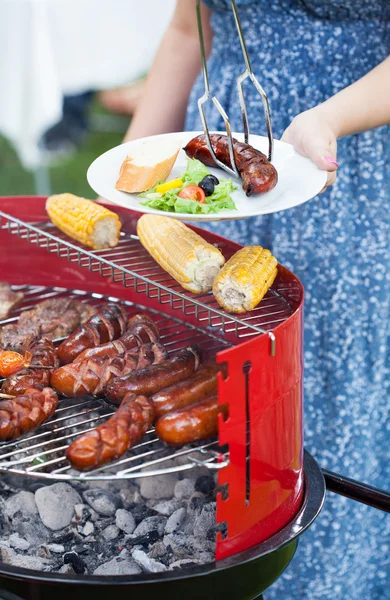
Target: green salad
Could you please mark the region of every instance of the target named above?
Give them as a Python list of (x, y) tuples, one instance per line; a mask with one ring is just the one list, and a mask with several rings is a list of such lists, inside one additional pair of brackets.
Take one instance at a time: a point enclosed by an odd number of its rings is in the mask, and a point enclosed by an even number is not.
[(186, 172), (180, 177), (171, 181), (159, 182), (151, 189), (138, 195), (145, 200), (141, 204), (157, 210), (193, 214), (203, 214), (216, 213), (226, 210), (237, 210), (235, 204), (230, 195), (237, 187), (231, 180), (219, 180), (213, 176), (204, 164), (195, 159), (188, 159)]

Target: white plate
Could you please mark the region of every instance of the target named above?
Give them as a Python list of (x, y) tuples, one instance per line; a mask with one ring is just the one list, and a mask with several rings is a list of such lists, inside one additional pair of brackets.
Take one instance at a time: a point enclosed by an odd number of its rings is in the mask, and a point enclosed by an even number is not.
[[(155, 210), (141, 204), (143, 200), (136, 194), (130, 194), (116, 190), (115, 185), (119, 175), (120, 167), (125, 158), (139, 143), (159, 137), (176, 138), (182, 147), (193, 138), (203, 132), (180, 132), (136, 140), (117, 146), (98, 157), (90, 166), (87, 173), (88, 182), (95, 192), (104, 198), (122, 207), (146, 213), (161, 214), (183, 220), (196, 221), (210, 221), (239, 219), (286, 210), (306, 202), (319, 193), (325, 184), (327, 176), (326, 172), (321, 170), (309, 159), (297, 153), (290, 144), (275, 140), (273, 163), (278, 172), (278, 184), (269, 193), (247, 197), (242, 189), (240, 180), (235, 179), (222, 169), (207, 168), (219, 178), (232, 178), (240, 187), (231, 194), (238, 210), (221, 211), (215, 214), (188, 214)], [(183, 174), (186, 169), (186, 153), (181, 149), (169, 178), (173, 179)], [(250, 135), (250, 144), (264, 153), (268, 152), (268, 138), (255, 135)], [(233, 133), (234, 137), (243, 142), (243, 134)]]

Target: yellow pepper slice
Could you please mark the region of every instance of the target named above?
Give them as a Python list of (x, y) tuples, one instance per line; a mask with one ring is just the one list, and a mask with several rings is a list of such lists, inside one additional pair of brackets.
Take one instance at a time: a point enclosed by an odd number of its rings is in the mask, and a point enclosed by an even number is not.
[(184, 184), (184, 182), (179, 178), (164, 183), (159, 185), (155, 188), (155, 192), (159, 193), (164, 194), (168, 191), (175, 188), (181, 188)]

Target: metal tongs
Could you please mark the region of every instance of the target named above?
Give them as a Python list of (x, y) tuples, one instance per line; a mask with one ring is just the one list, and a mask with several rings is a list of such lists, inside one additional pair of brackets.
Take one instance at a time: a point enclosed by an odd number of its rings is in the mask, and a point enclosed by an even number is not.
[[(233, 141), (230, 122), (228, 115), (216, 97), (212, 96), (212, 102), (224, 120), (228, 141), (231, 168), (220, 161), (216, 156), (211, 144), (210, 134), (207, 123), (204, 110), (204, 104), (211, 98), (208, 73), (200, 5), (202, 0), (197, 0), (197, 17), (200, 45), (201, 56), (205, 90), (204, 94), (198, 101), (198, 106), (209, 152), (217, 165), (233, 176), (240, 177), (235, 160), (233, 148)], [(240, 21), (235, 0), (230, 0), (234, 16), (246, 68), (244, 72), (237, 77), (237, 85), (244, 130), (244, 135), (245, 143), (249, 143), (250, 131), (246, 105), (243, 88), (243, 82), (249, 77), (261, 97), (263, 103), (268, 137), (268, 160), (272, 161), (274, 146), (270, 112), (269, 104), (267, 96), (265, 92), (255, 76), (252, 70)]]

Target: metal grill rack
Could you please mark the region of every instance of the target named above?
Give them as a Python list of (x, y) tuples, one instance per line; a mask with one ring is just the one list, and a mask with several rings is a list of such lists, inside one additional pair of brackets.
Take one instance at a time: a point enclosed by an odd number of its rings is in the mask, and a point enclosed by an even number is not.
[(221, 309), (211, 294), (195, 295), (185, 291), (156, 263), (142, 246), (135, 235), (122, 233), (117, 247), (111, 249), (92, 251), (76, 245), (50, 223), (27, 223), (0, 211), (2, 227), (9, 233), (29, 242), (93, 272), (97, 272), (104, 277), (109, 277), (116, 282), (120, 282), (126, 287), (131, 287), (138, 293), (144, 293), (147, 297), (157, 299), (161, 305), (167, 304), (172, 308), (180, 311), (185, 315), (195, 316), (196, 320), (204, 327), (210, 327), (224, 334), (233, 336), (238, 341), (261, 333), (269, 335), (271, 342), (271, 353), (275, 354), (276, 342), (273, 329), (292, 315), (293, 310), (285, 298), (275, 290), (275, 286), (269, 290), (259, 305), (247, 315), (236, 317)]
[[(0, 444), (0, 471), (16, 474), (28, 475), (36, 478), (50, 480), (98, 480), (129, 479), (187, 470), (200, 466), (216, 469), (226, 466), (229, 457), (219, 449), (216, 441), (191, 445), (174, 452), (159, 441), (152, 429), (147, 432), (140, 443), (115, 462), (90, 472), (81, 474), (71, 469), (64, 455), (65, 450), (72, 440), (103, 422), (114, 412), (113, 407), (101, 399), (87, 397), (83, 399), (61, 399), (55, 415), (35, 431), (19, 440)], [(39, 286), (12, 286), (24, 293), (24, 303), (7, 319), (0, 322), (0, 326), (16, 321), (20, 313), (30, 309), (38, 302), (51, 298), (69, 296), (96, 306), (108, 301), (119, 302), (127, 308), (129, 316), (138, 312), (149, 312), (160, 329), (162, 342), (169, 352), (176, 351), (190, 343), (194, 343), (214, 353), (231, 345), (220, 334), (207, 331), (164, 314), (136, 304), (103, 295), (55, 287), (47, 288)]]

